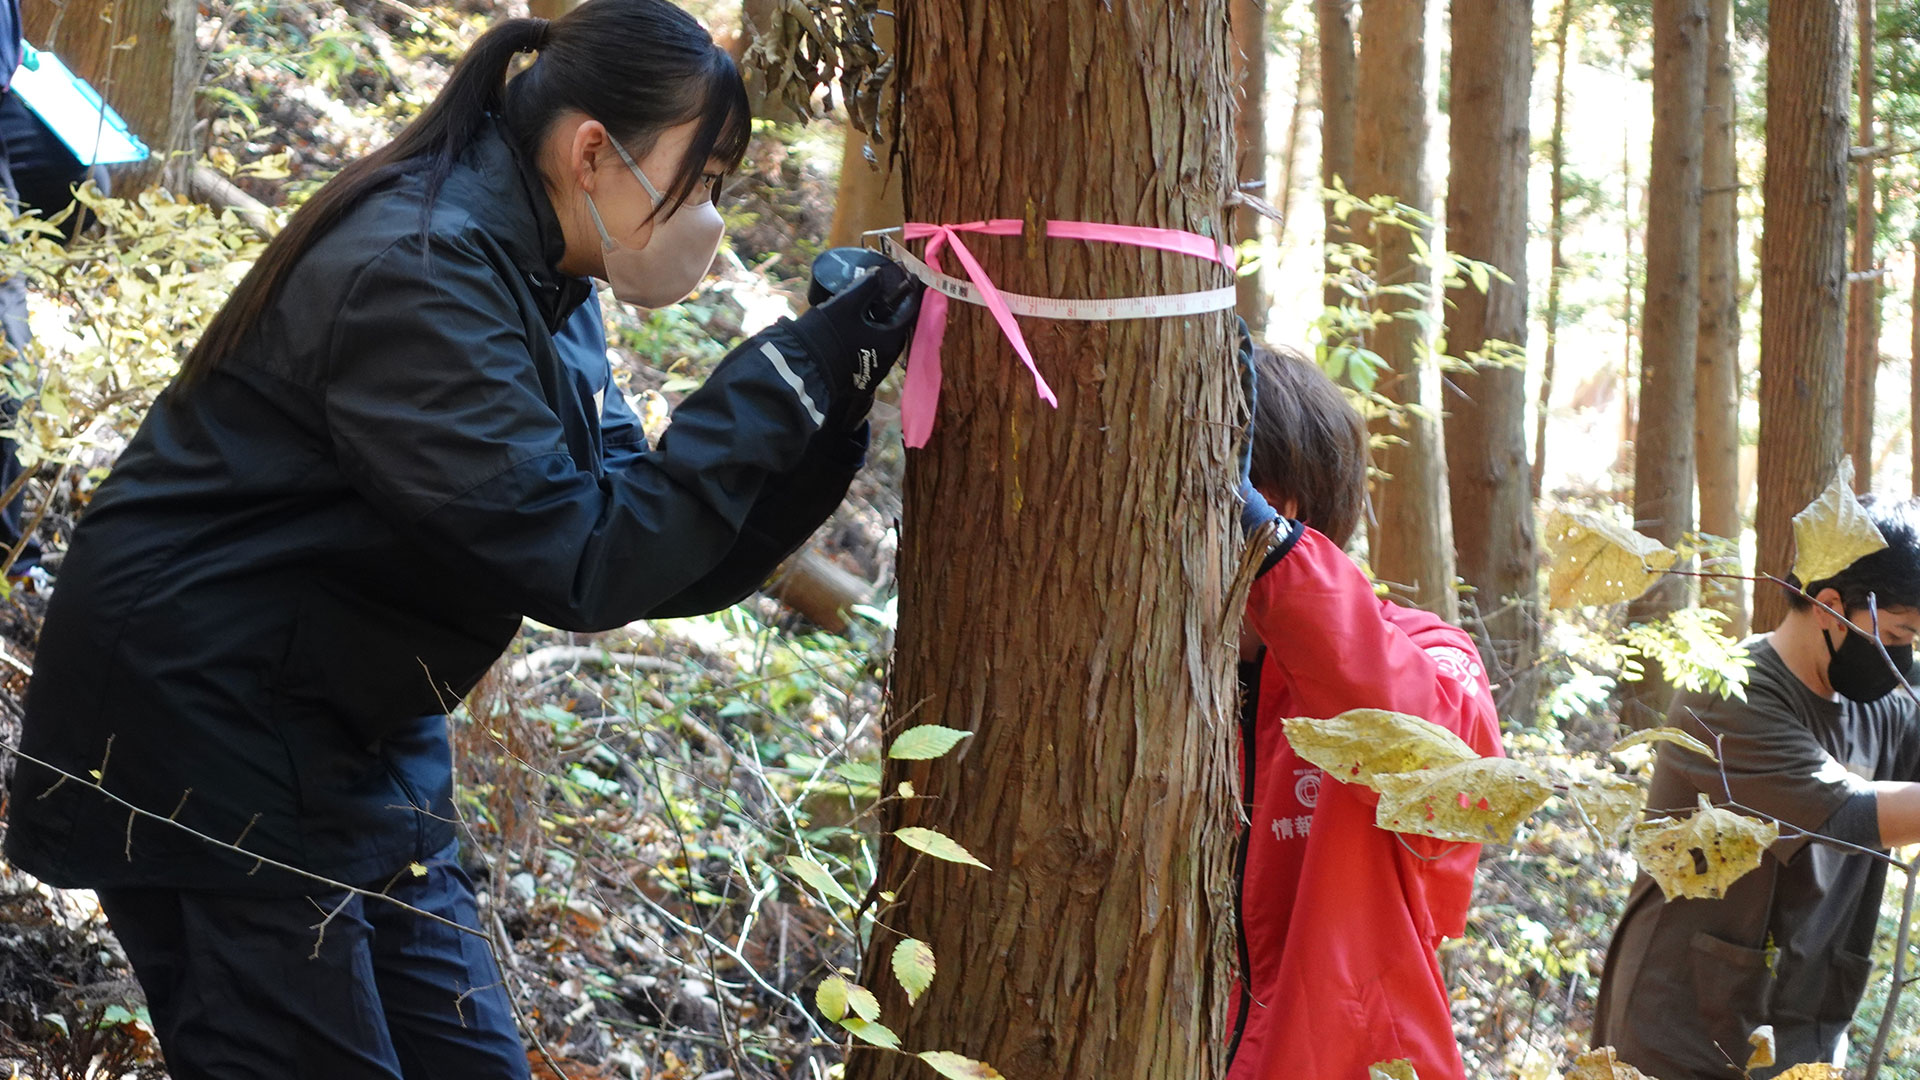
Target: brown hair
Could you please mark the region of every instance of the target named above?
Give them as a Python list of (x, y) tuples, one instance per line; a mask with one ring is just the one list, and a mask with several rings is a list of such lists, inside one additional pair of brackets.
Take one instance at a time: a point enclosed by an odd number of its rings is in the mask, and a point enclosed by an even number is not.
[[(693, 193), (712, 158), (739, 162), (751, 133), (749, 100), (734, 61), (690, 15), (664, 0), (591, 0), (558, 19), (510, 18), (495, 24), (472, 45), (433, 102), (386, 146), (348, 165), (294, 214), (217, 314), (183, 365), (179, 381), (188, 385), (220, 365), (253, 328), (298, 260), (368, 194), (398, 177), (416, 173), (425, 176), (428, 197), (421, 219), (425, 230), (435, 196), (490, 115), (497, 115), (520, 153), (531, 159), (552, 121), (571, 108), (599, 120), (635, 154), (644, 154), (661, 131), (684, 122), (700, 121), (690, 148), (655, 214), (672, 212)], [(537, 59), (509, 82), (507, 76), (517, 54), (536, 51)]]
[(1363, 419), (1336, 384), (1298, 350), (1255, 343), (1252, 355), (1257, 381), (1257, 414), (1254, 421), (1250, 471), (1253, 483), (1279, 510), (1288, 502), (1296, 503), (1299, 518), (1344, 548), (1358, 527), (1365, 501), (1367, 435)]

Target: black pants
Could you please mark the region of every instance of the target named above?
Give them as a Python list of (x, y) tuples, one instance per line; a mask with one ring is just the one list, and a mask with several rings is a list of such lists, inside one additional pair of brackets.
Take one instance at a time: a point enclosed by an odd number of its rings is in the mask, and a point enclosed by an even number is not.
[[(108, 889), (98, 898), (141, 983), (169, 1072), (175, 1080), (527, 1080), (528, 1062), (497, 967), (484, 941), (383, 901), (354, 897), (320, 932), (314, 928), (340, 903), (343, 893), (264, 897), (169, 889)], [(404, 873), (386, 892), (396, 898), (470, 928), (478, 925), (471, 883), (453, 860), (451, 847), (429, 862), (424, 877)]]
[[(47, 127), (14, 95), (0, 90), (0, 191), (10, 206), (35, 209), (50, 217), (69, 205), (72, 187), (92, 178), (104, 194), (109, 186), (104, 168), (83, 166)], [(22, 351), (32, 338), (27, 320), (26, 285), (24, 280), (0, 278), (0, 342)], [(0, 510), (0, 558), (20, 539), (24, 492)], [(21, 472), (12, 439), (0, 439), (0, 493), (11, 487)], [(20, 405), (16, 397), (0, 381), (0, 427), (11, 426)], [(39, 545), (29, 542), (14, 567), (21, 571), (39, 561)], [(77, 213), (67, 223), (69, 239), (82, 222)]]

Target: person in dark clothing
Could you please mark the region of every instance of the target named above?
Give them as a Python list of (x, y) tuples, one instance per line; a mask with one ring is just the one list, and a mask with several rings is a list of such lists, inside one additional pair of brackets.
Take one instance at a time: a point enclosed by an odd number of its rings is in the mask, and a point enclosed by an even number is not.
[[(456, 865), (447, 712), (507, 647), (525, 617), (580, 632), (724, 608), (749, 594), (839, 503), (865, 451), (871, 393), (906, 345), (918, 295), (891, 265), (738, 346), (678, 408), (659, 446), (648, 448), (609, 380), (584, 277), (608, 279), (615, 297), (652, 306), (677, 302), (699, 283), (721, 237), (713, 190), (744, 154), (751, 115), (734, 63), (689, 16), (662, 0), (591, 0), (558, 20), (505, 19), (476, 42), (435, 102), (388, 146), (342, 171), (290, 220), (212, 323), (93, 500), (75, 534), (41, 635), (11, 802), (7, 855), (50, 884), (94, 888), (147, 993), (161, 1046), (175, 1080), (250, 1077), (380, 1078), (525, 1077), (528, 1071), (497, 969), (475, 937), (260, 861), (401, 898), (467, 929), (476, 926), (472, 890)], [(319, 914), (338, 910), (313, 959)], [(519, 52), (536, 58), (508, 81)]]
[[(0, 0), (0, 194), (14, 211), (36, 210), (49, 218), (71, 204), (73, 186), (91, 180), (105, 193), (110, 189), (105, 169), (83, 165), (47, 126), (7, 87), (22, 58), (22, 24), (18, 0)], [(0, 357), (9, 364), (31, 342), (31, 332), (27, 319), (26, 282), (17, 277), (0, 280)], [(0, 510), (0, 556), (13, 548), (22, 538), (24, 491)], [(0, 439), (0, 493), (10, 489), (21, 472), (13, 439)], [(9, 572), (17, 576), (37, 564), (40, 556), (39, 545), (30, 539)], [(0, 428), (12, 424), (20, 404), (0, 383)], [(78, 214), (67, 220), (65, 233), (70, 240), (82, 223)]]
[(1881, 503), (1861, 500), (1890, 547), (1861, 558), (1834, 576), (1805, 586), (1817, 604), (1789, 591), (1791, 610), (1777, 629), (1746, 644), (1754, 665), (1742, 700), (1695, 693), (1681, 696), (1669, 721), (1720, 751), (1721, 763), (1674, 745), (1662, 745), (1648, 796), (1648, 813), (1685, 815), (1703, 794), (1716, 804), (1731, 800), (1782, 822), (1783, 837), (1719, 899), (1667, 899), (1645, 874), (1636, 881), (1609, 950), (1596, 1011), (1594, 1046), (1613, 1045), (1621, 1060), (1664, 1080), (1711, 1080), (1741, 1075), (1753, 1029), (1772, 1024), (1778, 1064), (1749, 1074), (1762, 1080), (1799, 1063), (1845, 1063), (1847, 1030), (1867, 984), (1887, 865), (1861, 851), (1820, 843), (1813, 833), (1872, 851), (1920, 842), (1920, 727), (1910, 698), (1873, 641), (1869, 595), (1878, 609), (1879, 636), (1900, 671), (1907, 671), (1920, 621), (1920, 501)]

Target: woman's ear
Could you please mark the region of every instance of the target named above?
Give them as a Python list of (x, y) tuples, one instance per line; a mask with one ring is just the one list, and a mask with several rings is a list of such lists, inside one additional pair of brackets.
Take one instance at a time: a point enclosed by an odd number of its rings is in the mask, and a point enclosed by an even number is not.
[(610, 151), (610, 136), (602, 123), (589, 117), (581, 120), (574, 133), (571, 141), (568, 164), (571, 173), (579, 186), (590, 194), (595, 193), (597, 177), (602, 157)]

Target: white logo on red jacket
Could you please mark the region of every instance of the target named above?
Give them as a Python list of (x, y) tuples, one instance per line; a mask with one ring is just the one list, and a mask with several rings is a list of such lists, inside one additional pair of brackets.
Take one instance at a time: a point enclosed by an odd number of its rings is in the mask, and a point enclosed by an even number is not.
[(1479, 690), (1484, 674), (1484, 669), (1477, 655), (1453, 646), (1432, 646), (1424, 650), (1434, 660), (1439, 671), (1458, 682), (1471, 693)]
[(1296, 780), (1294, 790), (1295, 797), (1300, 806), (1312, 810), (1317, 804), (1322, 781), (1323, 771), (1317, 768), (1295, 770)]

